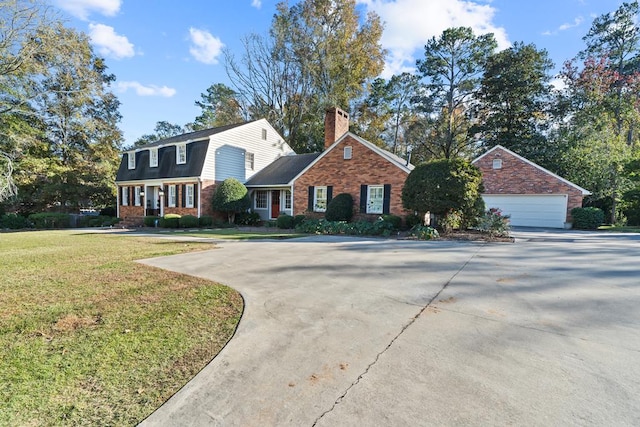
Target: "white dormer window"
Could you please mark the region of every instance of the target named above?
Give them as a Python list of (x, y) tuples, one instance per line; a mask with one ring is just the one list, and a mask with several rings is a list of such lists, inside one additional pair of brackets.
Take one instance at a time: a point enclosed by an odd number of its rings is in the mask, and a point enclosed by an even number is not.
[(181, 144), (176, 146), (176, 163), (179, 164), (185, 164), (186, 162), (186, 146), (185, 144)]
[(493, 169), (501, 169), (502, 167), (502, 159), (493, 159), (492, 165)]
[(135, 169), (136, 165), (135, 152), (129, 152), (128, 155), (128, 169)]
[(246, 152), (245, 155), (245, 168), (250, 170), (254, 170), (255, 165), (254, 162), (254, 153), (248, 152)]
[(158, 149), (156, 148), (151, 148), (149, 151), (149, 166), (152, 167), (157, 167), (158, 165)]
[(262, 129), (262, 139), (265, 140), (267, 139), (267, 129)]
[(344, 149), (343, 158), (346, 160), (348, 160), (352, 158), (352, 147), (350, 146), (345, 146)]

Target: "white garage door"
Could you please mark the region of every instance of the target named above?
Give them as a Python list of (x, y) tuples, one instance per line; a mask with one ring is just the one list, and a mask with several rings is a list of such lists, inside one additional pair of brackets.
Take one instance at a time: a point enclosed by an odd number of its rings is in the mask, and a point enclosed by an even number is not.
[(554, 228), (563, 228), (566, 221), (567, 201), (567, 195), (482, 195), (487, 209), (492, 208), (500, 208), (503, 213), (511, 215), (511, 226), (537, 227)]

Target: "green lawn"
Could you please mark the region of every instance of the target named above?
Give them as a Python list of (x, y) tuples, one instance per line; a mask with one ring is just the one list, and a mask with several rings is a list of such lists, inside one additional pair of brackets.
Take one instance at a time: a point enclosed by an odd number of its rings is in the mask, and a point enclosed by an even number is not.
[(134, 425), (148, 415), (174, 393), (218, 353), (234, 333), (243, 308), (241, 296), (231, 289), (202, 279), (177, 274), (138, 264), (133, 260), (211, 248), (211, 244), (189, 243), (109, 235), (83, 234), (72, 231), (43, 231), (0, 234), (0, 425)]
[(261, 231), (245, 231), (234, 228), (226, 228), (222, 229), (217, 229), (179, 232), (175, 232), (184, 235), (198, 237), (207, 237), (225, 239), (245, 240), (260, 239), (288, 239), (306, 236), (306, 234), (294, 233), (291, 231), (273, 231), (269, 230)]
[(608, 225), (606, 226), (600, 226), (598, 229), (603, 231), (612, 232), (637, 233), (640, 233), (640, 227), (636, 226), (625, 226), (621, 227), (617, 226), (612, 226)]

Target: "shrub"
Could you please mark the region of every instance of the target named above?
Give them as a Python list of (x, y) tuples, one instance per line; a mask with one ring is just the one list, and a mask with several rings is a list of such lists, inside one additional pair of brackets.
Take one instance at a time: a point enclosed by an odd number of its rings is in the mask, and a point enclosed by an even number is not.
[(345, 221), (328, 221), (324, 219), (306, 219), (296, 227), (296, 232), (311, 234), (324, 234), (335, 235), (339, 234), (354, 235), (390, 236), (394, 229), (393, 223), (380, 218), (374, 222), (366, 221), (360, 221), (349, 223)]
[(144, 226), (149, 227), (155, 227), (157, 223), (159, 226), (159, 219), (161, 219), (157, 216), (145, 216), (143, 220)]
[(26, 217), (12, 213), (9, 214), (5, 214), (0, 217), (0, 228), (5, 229), (14, 229), (12, 230), (20, 229), (31, 228), (31, 223)]
[(181, 215), (177, 214), (167, 214), (162, 218), (160, 220), (160, 227), (167, 228), (178, 228), (179, 226), (179, 221), (181, 217)]
[(214, 210), (227, 213), (229, 223), (234, 223), (234, 218), (237, 213), (245, 211), (250, 207), (251, 203), (247, 189), (241, 182), (234, 178), (226, 178), (215, 190), (212, 200), (212, 206)]
[(280, 229), (289, 229), (294, 228), (294, 218), (291, 216), (287, 214), (281, 214), (277, 219), (277, 227)]
[(634, 226), (640, 226), (640, 189), (636, 188), (628, 191), (624, 193), (623, 197), (622, 210), (627, 219), (627, 225)]
[(306, 218), (306, 216), (302, 214), (298, 214), (300, 215), (295, 215), (293, 220), (294, 224), (294, 228), (301, 224)]
[(381, 216), (382, 220), (392, 225), (393, 230), (398, 230), (401, 228), (402, 222), (402, 218), (398, 216), (389, 214), (385, 214)]
[(325, 219), (328, 221), (350, 221), (353, 216), (353, 212), (354, 200), (350, 193), (340, 193), (329, 201), (325, 214)]
[(269, 228), (273, 228), (277, 227), (277, 220), (266, 220), (268, 221), (264, 221), (264, 227)]
[(583, 208), (579, 207), (571, 210), (571, 214), (573, 218), (573, 227), (579, 229), (596, 229), (603, 223), (604, 219), (604, 213), (601, 209), (593, 207), (589, 207)]
[(417, 225), (422, 225), (423, 223), (423, 217), (415, 213), (413, 214), (409, 214), (405, 217), (405, 221), (406, 227), (410, 229)]
[(199, 226), (199, 222), (198, 218), (192, 215), (185, 215), (179, 218), (179, 227), (182, 228), (192, 228), (197, 227)]
[(454, 230), (461, 228), (462, 220), (462, 215), (460, 211), (452, 210), (439, 219), (438, 224), (441, 230), (445, 233), (449, 233)]
[(491, 208), (478, 220), (477, 229), (482, 232), (486, 233), (493, 237), (498, 236), (509, 236), (510, 226), (509, 215), (503, 215), (500, 209), (496, 208)]
[(199, 219), (199, 226), (202, 227), (208, 227), (212, 226), (213, 222), (213, 218), (210, 216), (201, 216)]
[(99, 216), (92, 217), (90, 216), (81, 218), (81, 222), (85, 225), (91, 227), (106, 227), (111, 226), (116, 224), (120, 221), (119, 218), (116, 218), (108, 216), (99, 215)]
[(104, 208), (100, 210), (99, 215), (102, 216), (112, 217), (116, 217), (117, 214), (116, 209), (115, 207), (110, 206), (108, 207), (104, 207)]
[(35, 228), (40, 229), (63, 228), (70, 228), (71, 218), (70, 214), (60, 213), (37, 213), (29, 215), (28, 219), (32, 222)]
[(239, 225), (250, 226), (255, 226), (260, 223), (261, 219), (258, 213), (252, 211), (250, 212), (241, 212), (235, 215), (235, 224)]
[(430, 240), (438, 238), (439, 234), (437, 230), (431, 227), (418, 224), (413, 227), (410, 231), (410, 235), (420, 240)]

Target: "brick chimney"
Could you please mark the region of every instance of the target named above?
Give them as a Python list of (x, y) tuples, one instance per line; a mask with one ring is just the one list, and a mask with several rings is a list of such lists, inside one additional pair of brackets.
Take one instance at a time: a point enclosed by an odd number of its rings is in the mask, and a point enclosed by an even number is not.
[(347, 113), (339, 108), (333, 107), (326, 110), (325, 121), (325, 135), (324, 148), (326, 149), (336, 141), (336, 140), (349, 131), (349, 117)]

